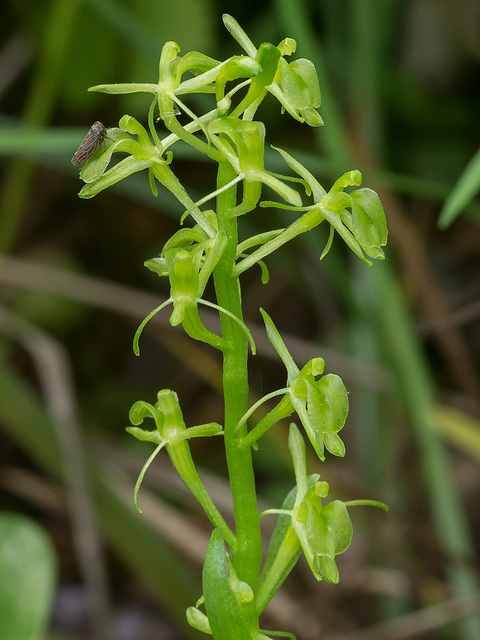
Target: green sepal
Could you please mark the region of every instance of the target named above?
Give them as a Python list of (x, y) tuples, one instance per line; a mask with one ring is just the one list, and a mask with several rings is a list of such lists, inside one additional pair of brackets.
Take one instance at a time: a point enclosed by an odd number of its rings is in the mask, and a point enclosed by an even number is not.
[(316, 203), (326, 194), (326, 191), (309, 170), (302, 164), (287, 152), (280, 148), (272, 145), (272, 148), (280, 154), (288, 166), (300, 176), (308, 187), (306, 190), (307, 195), (311, 193)]
[[(170, 323), (175, 326), (181, 323), (190, 336), (219, 348), (223, 345), (222, 339), (206, 329), (198, 316), (197, 306), (201, 303), (228, 314), (228, 311), (214, 304), (200, 299), (214, 269), (222, 256), (227, 244), (227, 239), (224, 231), (217, 231), (215, 238), (209, 238), (200, 225), (196, 225), (193, 229), (180, 229), (164, 246), (161, 257), (152, 258), (144, 263), (147, 268), (161, 276), (168, 275), (172, 292), (170, 298), (153, 310), (142, 322), (136, 332), (134, 339), (134, 353), (139, 354), (138, 344), (140, 335), (148, 321), (164, 307), (172, 303), (174, 308), (170, 318)], [(248, 329), (238, 318), (234, 317), (248, 335), (254, 353), (255, 345)], [(207, 214), (206, 219), (210, 222), (217, 221)]]
[(171, 290), (171, 297), (173, 301), (174, 309), (169, 320), (172, 326), (176, 326), (184, 320), (186, 311), (190, 307), (196, 307), (199, 287), (199, 280), (200, 260), (201, 256), (197, 253), (196, 255), (185, 249), (172, 248), (166, 251), (165, 255), (168, 267)]
[(260, 311), (264, 321), (268, 338), (282, 360), (287, 370), (287, 383), (290, 385), (299, 373), (299, 369), (292, 357), (271, 318), (264, 309), (260, 308)]
[(250, 57), (255, 58), (257, 50), (253, 43), (239, 24), (231, 15), (224, 13), (222, 17), (224, 25), (231, 35), (246, 52)]
[(266, 415), (263, 421), (267, 427), (274, 418), (280, 419), (289, 415), (295, 410), (299, 417), (310, 441), (319, 458), (325, 460), (324, 448), (334, 455), (342, 457), (345, 453), (345, 447), (337, 432), (344, 426), (348, 412), (348, 394), (340, 377), (334, 374), (325, 374), (316, 381), (316, 376), (321, 375), (324, 369), (324, 360), (320, 358), (313, 358), (300, 370), (294, 361), (272, 320), (264, 310), (260, 308), (265, 324), (268, 338), (284, 363), (287, 370), (287, 384), (290, 389), (290, 393), (285, 395), (277, 406)]
[(244, 191), (242, 203), (233, 210), (232, 215), (238, 216), (247, 213), (255, 208), (261, 195), (261, 183), (267, 185), (285, 200), (295, 206), (301, 206), (301, 199), (298, 193), (264, 168), (264, 150), (265, 128), (262, 122), (243, 121), (231, 116), (227, 116), (223, 118), (214, 120), (209, 127), (209, 132), (215, 145), (233, 167), (239, 176), (244, 179)]
[(267, 92), (267, 87), (271, 85), (277, 72), (278, 65), (280, 58), (280, 50), (271, 43), (262, 43), (256, 53), (255, 60), (259, 66), (259, 72), (252, 78), (249, 89), (245, 97), (240, 103), (232, 112), (233, 116), (238, 117), (243, 114), (243, 119), (252, 121), (258, 107), (264, 98)]
[(219, 115), (223, 115), (230, 103), (230, 100), (225, 101), (225, 87), (227, 82), (243, 78), (253, 78), (261, 72), (261, 66), (256, 60), (246, 56), (233, 56), (222, 64), (216, 79), (215, 88), (217, 107), (219, 111)]
[(296, 52), (297, 45), (296, 41), (292, 38), (288, 37), (282, 40), (277, 47), (279, 50), (282, 57), (291, 55)]
[[(97, 155), (85, 164), (79, 176), (87, 183), (78, 194), (83, 198), (90, 198), (134, 173), (151, 168), (153, 164), (165, 163), (161, 156), (161, 151), (151, 141), (145, 128), (133, 117), (126, 115), (120, 119), (119, 129), (114, 128), (107, 131), (108, 137), (113, 139), (100, 156)], [(114, 152), (125, 152), (130, 154), (107, 171), (107, 167), (111, 160)], [(136, 134), (137, 140), (131, 136)]]
[(115, 95), (137, 93), (141, 92), (158, 93), (158, 85), (151, 83), (137, 83), (125, 83), (103, 84), (96, 85), (88, 88), (88, 91), (93, 92), (98, 92)]
[(388, 233), (385, 215), (379, 196), (376, 192), (368, 188), (361, 188), (349, 194), (351, 203), (352, 217), (352, 231), (367, 255), (373, 258), (380, 259), (384, 259), (384, 254), (381, 247), (387, 244)]
[(164, 256), (167, 250), (173, 248), (184, 248), (194, 244), (199, 245), (209, 238), (208, 237), (203, 230), (197, 224), (192, 228), (182, 228), (176, 231), (165, 243), (162, 250), (162, 256)]
[(193, 72), (198, 78), (198, 76), (219, 66), (221, 62), (210, 57), (198, 51), (191, 51), (182, 56), (177, 56), (171, 65), (172, 70), (176, 75), (178, 84), (180, 85), (183, 74), (188, 71)]
[(136, 141), (127, 133), (116, 127), (107, 130), (107, 135), (104, 145), (100, 146), (95, 155), (84, 164), (80, 172), (79, 177), (86, 183), (91, 183), (98, 179), (105, 171), (110, 161), (114, 151), (123, 151), (129, 153), (135, 149)]
[(83, 187), (78, 194), (82, 199), (89, 199), (97, 195), (102, 191), (110, 187), (133, 174), (148, 168), (151, 164), (150, 160), (144, 160), (138, 161), (132, 156), (128, 156), (115, 165), (112, 169), (104, 173), (97, 179)]
[(324, 123), (320, 115), (316, 110), (321, 104), (321, 94), (316, 71), (313, 63), (309, 60), (303, 58), (287, 63), (283, 58), (281, 62), (281, 77), (280, 86), (287, 101), (292, 111), (297, 114), (297, 119), (305, 122), (310, 126), (322, 126)]
[(257, 49), (245, 32), (234, 18), (224, 13), (223, 20), (226, 28), (249, 56), (259, 61), (264, 72), (252, 80), (252, 85), (249, 90), (250, 95), (246, 97), (233, 113), (240, 116), (244, 111), (251, 121), (254, 112), (260, 103), (267, 90), (277, 98), (283, 107), (292, 117), (301, 122), (306, 122), (311, 126), (323, 125), (323, 121), (315, 109), (320, 105), (320, 92), (317, 75), (312, 63), (306, 60), (301, 59), (289, 64), (280, 56), (291, 55), (296, 49), (296, 41), (291, 38), (286, 38), (276, 47), (269, 43), (264, 43)]

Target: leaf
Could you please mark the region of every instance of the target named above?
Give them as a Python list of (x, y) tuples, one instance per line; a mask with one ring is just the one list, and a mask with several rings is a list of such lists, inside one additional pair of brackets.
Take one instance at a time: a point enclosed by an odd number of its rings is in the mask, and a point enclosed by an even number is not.
[(10, 640), (35, 640), (42, 635), (49, 617), (53, 601), (56, 569), (56, 561), (51, 543), (44, 531), (35, 522), (20, 514), (4, 512), (0, 516), (0, 617), (1, 637)]
[(203, 572), (203, 589), (208, 620), (213, 636), (215, 640), (251, 640), (251, 636), (242, 613), (241, 604), (231, 586), (227, 571), (225, 546), (223, 537), (216, 528), (212, 533), (205, 560)]
[(438, 222), (438, 226), (442, 229), (446, 229), (466, 207), (473, 199), (476, 193), (480, 191), (480, 148), (467, 165), (446, 201), (440, 214)]

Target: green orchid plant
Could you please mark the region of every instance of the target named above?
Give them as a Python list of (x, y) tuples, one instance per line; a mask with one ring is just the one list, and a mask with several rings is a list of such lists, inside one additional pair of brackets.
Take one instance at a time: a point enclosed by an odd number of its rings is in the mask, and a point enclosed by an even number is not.
[[(281, 111), (312, 127), (324, 125), (317, 110), (322, 100), (314, 65), (306, 59), (286, 60), (297, 50), (295, 40), (286, 37), (278, 46), (264, 42), (257, 49), (232, 16), (224, 15), (224, 25), (245, 52), (221, 62), (195, 51), (181, 56), (177, 43), (166, 42), (161, 53), (158, 83), (99, 84), (89, 90), (113, 94), (145, 92), (153, 96), (145, 127), (128, 114), (122, 117), (117, 128), (108, 128), (104, 142), (82, 168), (80, 175), (85, 184), (78, 195), (88, 199), (133, 174), (147, 169), (152, 193), (156, 197), (159, 184), (172, 193), (181, 205), (180, 225), (191, 216), (193, 225), (180, 228), (165, 244), (160, 254), (144, 263), (147, 268), (170, 282), (170, 296), (141, 323), (134, 339), (134, 351), (138, 356), (140, 335), (146, 323), (155, 314), (171, 306), (170, 324), (182, 326), (187, 335), (220, 351), (223, 357), (224, 422), (186, 427), (175, 391), (160, 389), (155, 404), (139, 401), (131, 408), (129, 433), (156, 446), (141, 472), (134, 491), (134, 502), (139, 512), (138, 493), (145, 472), (159, 452), (165, 448), (180, 477), (204, 509), (214, 528), (204, 563), (203, 592), (195, 606), (186, 610), (189, 624), (218, 640), (260, 640), (275, 635), (294, 637), (289, 632), (259, 630), (259, 617), (303, 553), (316, 579), (336, 583), (340, 579), (335, 558), (348, 548), (353, 534), (348, 509), (357, 504), (387, 507), (379, 501), (327, 501), (329, 485), (316, 474), (307, 474), (304, 437), (293, 421), (290, 426), (289, 444), (296, 482), (280, 508), (259, 513), (252, 460), (253, 451), (262, 446), (261, 437), (284, 419), (294, 414), (321, 462), (327, 454), (345, 456), (345, 446), (339, 434), (348, 416), (348, 395), (342, 380), (334, 374), (323, 375), (325, 363), (319, 356), (297, 367), (269, 314), (261, 310), (268, 338), (286, 367), (286, 385), (248, 408), (248, 346), (255, 355), (255, 343), (242, 315), (240, 275), (255, 265), (260, 265), (263, 283), (268, 281), (268, 270), (263, 260), (287, 242), (325, 222), (331, 230), (322, 258), (329, 252), (336, 232), (357, 256), (370, 266), (372, 259), (383, 259), (387, 235), (385, 216), (377, 193), (361, 187), (361, 172), (353, 170), (338, 178), (328, 191), (288, 152), (274, 147), (286, 163), (287, 176), (266, 170), (264, 162), (266, 125), (254, 119), (262, 100), (274, 97), (280, 104)], [(197, 471), (188, 443), (192, 437), (223, 437), (235, 517), (234, 531), (228, 526), (207, 491)], [(217, 188), (195, 203), (173, 171), (174, 147), (181, 140), (217, 165)], [(259, 207), (286, 209), (296, 216), (288, 227), (266, 230), (239, 243), (240, 218)], [(206, 305), (220, 313), (221, 332), (217, 334), (204, 327), (197, 306)], [(261, 518), (268, 515), (279, 517), (264, 560), (262, 556)], [(185, 99), (194, 92), (211, 95), (212, 109), (198, 116), (187, 104)], [(276, 403), (256, 424), (253, 417), (260, 404), (268, 401)], [(204, 299), (206, 284), (213, 280), (216, 302)], [(154, 123), (157, 112), (168, 133), (161, 139)], [(261, 201), (264, 184), (279, 198)], [(152, 418), (153, 431), (138, 426)], [(203, 207), (215, 202), (215, 209)]]

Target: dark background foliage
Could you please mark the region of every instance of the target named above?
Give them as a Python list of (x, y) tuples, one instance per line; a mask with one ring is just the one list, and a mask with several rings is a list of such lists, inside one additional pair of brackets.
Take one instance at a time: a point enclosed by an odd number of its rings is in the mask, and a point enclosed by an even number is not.
[[(391, 230), (386, 262), (368, 268), (336, 241), (325, 261), (318, 263), (326, 238), (322, 228), (269, 259), (270, 283), (262, 286), (258, 271), (244, 277), (245, 316), (259, 343), (259, 356), (251, 361), (252, 400), (284, 384), (284, 370), (263, 336), (258, 306), (268, 309), (300, 365), (317, 354), (326, 358), (327, 370), (340, 374), (350, 391), (351, 412), (344, 432), (347, 458), (310, 463), (341, 499), (369, 497), (389, 502), (390, 514), (354, 509), (354, 542), (340, 560), (340, 585), (316, 584), (302, 560), (273, 602), (264, 627), (292, 630), (301, 639), (478, 638), (478, 611), (480, 447), (479, 341), (480, 240), (478, 200), (470, 201), (450, 227), (439, 230), (438, 221), (444, 202), (479, 146), (480, 10), (476, 0), (284, 0), (232, 2), (228, 0), (58, 0), (37, 3), (9, 0), (2, 7), (0, 59), (0, 357), (0, 509), (29, 514), (43, 526), (54, 543), (59, 565), (58, 591), (49, 638), (106, 638), (105, 627), (116, 640), (199, 637), (186, 626), (183, 610), (201, 595), (200, 570), (210, 526), (175, 478), (165, 456), (149, 471), (141, 494), (144, 516), (132, 510), (133, 484), (149, 449), (125, 434), (130, 404), (139, 399), (152, 401), (158, 389), (169, 386), (178, 392), (188, 426), (222, 418), (220, 360), (211, 351), (190, 342), (161, 315), (144, 333), (141, 359), (132, 355), (131, 341), (137, 322), (168, 295), (166, 284), (142, 266), (177, 228), (181, 210), (165, 192), (153, 199), (146, 176), (136, 176), (87, 202), (76, 197), (81, 183), (69, 159), (95, 119), (114, 127), (125, 112), (145, 121), (149, 96), (112, 97), (85, 91), (99, 82), (155, 81), (162, 43), (175, 39), (183, 53), (194, 48), (219, 59), (241, 52), (221, 24), (222, 11), (234, 15), (255, 43), (297, 38), (297, 56), (313, 59), (319, 72), (325, 127), (314, 131), (291, 120), (267, 99), (259, 115), (266, 121), (268, 142), (285, 148), (302, 160), (327, 188), (342, 171), (360, 168), (366, 185), (380, 193)], [(279, 506), (294, 479), (286, 445), (286, 423), (267, 436), (256, 456), (260, 497), (266, 506)], [(209, 485), (227, 514), (229, 509), (220, 441), (196, 442), (193, 449)], [(185, 151), (176, 156), (174, 169), (195, 199), (214, 186), (213, 167)], [(288, 213), (261, 210), (244, 221), (244, 235), (288, 222)], [(267, 152), (266, 165), (273, 170), (285, 171), (274, 152)]]

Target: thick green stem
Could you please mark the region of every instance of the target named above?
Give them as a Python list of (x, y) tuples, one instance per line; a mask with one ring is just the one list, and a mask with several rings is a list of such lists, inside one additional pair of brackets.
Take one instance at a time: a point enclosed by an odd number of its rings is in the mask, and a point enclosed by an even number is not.
[[(224, 359), (223, 383), (224, 387), (225, 419), (224, 427), (226, 455), (235, 514), (237, 547), (233, 554), (233, 562), (239, 579), (248, 583), (256, 591), (262, 556), (262, 547), (251, 448), (239, 447), (240, 438), (246, 433), (246, 425), (240, 433), (234, 433), (235, 427), (247, 410), (248, 396), (247, 350), (248, 346), (247, 338), (241, 327), (226, 314), (221, 314), (223, 337), (226, 345), (223, 349)], [(227, 247), (214, 272), (217, 303), (242, 320), (241, 299), (238, 277), (231, 275), (236, 255), (238, 241), (237, 234), (237, 219), (229, 214), (236, 207), (236, 187), (232, 188), (219, 194), (217, 201), (217, 210), (219, 229), (225, 232), (227, 239)], [(236, 176), (230, 163), (223, 162), (219, 167), (217, 183), (218, 189), (228, 183)]]

